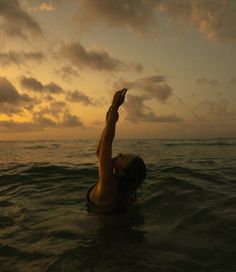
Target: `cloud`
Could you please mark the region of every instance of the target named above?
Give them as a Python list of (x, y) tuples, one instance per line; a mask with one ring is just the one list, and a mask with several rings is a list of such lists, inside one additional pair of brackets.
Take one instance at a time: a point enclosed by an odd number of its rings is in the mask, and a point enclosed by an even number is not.
[(83, 127), (83, 123), (81, 122), (79, 117), (72, 115), (68, 113), (64, 115), (63, 114), (63, 118), (61, 122), (60, 121), (56, 122), (52, 120), (49, 118), (41, 116), (41, 117), (32, 121), (26, 122), (19, 122), (12, 120), (10, 120), (0, 121), (0, 130), (2, 133), (13, 132), (22, 132), (26, 133), (32, 131), (38, 131), (43, 130), (47, 128), (58, 128), (79, 127)]
[(144, 104), (144, 101), (149, 99), (146, 95), (141, 95), (137, 96), (129, 94), (127, 96), (127, 101), (124, 105), (124, 107), (126, 111), (126, 119), (130, 121), (130, 122), (137, 123), (141, 121), (148, 122), (172, 122), (170, 123), (175, 122), (174, 123), (183, 121), (183, 119), (174, 115), (163, 115), (157, 116), (149, 107)]
[[(71, 114), (67, 103), (63, 101), (52, 101), (49, 105), (49, 106), (41, 108), (39, 111), (33, 113), (33, 118), (35, 123), (37, 123), (41, 125), (44, 124), (51, 123), (51, 125), (58, 127), (62, 126), (66, 124), (67, 124), (68, 127), (70, 122), (72, 125), (72, 121), (69, 122), (70, 117), (73, 121), (74, 127), (76, 123), (75, 120), (77, 120), (77, 125), (81, 126), (83, 124), (82, 123), (77, 116)], [(65, 121), (67, 120), (68, 122)]]
[(75, 115), (73, 115), (69, 113), (65, 113), (63, 116), (62, 122), (61, 122), (60, 126), (63, 127), (82, 127), (84, 126), (79, 117)]
[(20, 82), (21, 86), (25, 89), (31, 90), (35, 92), (44, 93), (59, 94), (64, 92), (62, 88), (60, 86), (53, 82), (51, 82), (47, 84), (43, 84), (38, 80), (32, 77), (22, 77), (20, 80)]
[(51, 82), (45, 85), (44, 86), (44, 91), (47, 92), (48, 92), (52, 94), (59, 94), (63, 92), (63, 90), (60, 86), (53, 82)]
[(219, 1), (202, 1), (199, 3), (195, 0), (195, 4), (198, 9), (196, 16), (196, 23), (200, 32), (204, 34), (208, 39), (214, 42), (236, 42), (236, 5), (235, 1), (227, 1), (223, 0)]
[(235, 120), (235, 115), (230, 109), (230, 103), (225, 99), (221, 99), (217, 101), (213, 101), (207, 100), (202, 102), (206, 107), (208, 111), (208, 114), (213, 115), (211, 116), (218, 118), (216, 119), (221, 119), (227, 117), (225, 118), (231, 119), (231, 118), (233, 115)]
[(99, 126), (104, 125), (104, 122), (100, 120), (96, 120), (92, 122), (92, 126)]
[(62, 68), (58, 69), (55, 70), (56, 74), (57, 74), (62, 77), (65, 81), (69, 81), (73, 78), (77, 78), (80, 77), (78, 72), (70, 66), (63, 66)]
[(128, 28), (137, 33), (142, 35), (146, 33), (153, 25), (153, 21), (155, 20), (153, 7), (155, 6), (155, 1), (145, 1), (139, 0), (133, 1), (121, 0), (117, 1), (103, 0), (99, 1), (95, 0), (81, 0), (79, 4), (80, 6), (79, 13), (76, 17), (78, 23), (81, 30), (85, 31), (90, 29), (91, 27), (100, 23), (106, 24), (110, 26), (117, 27), (123, 26)]
[(38, 51), (32, 52), (26, 52), (22, 51), (18, 52), (14, 51), (10, 51), (6, 53), (0, 53), (0, 61), (2, 66), (8, 66), (14, 64), (18, 66), (25, 65), (27, 65), (27, 63), (32, 61), (36, 62), (40, 62), (44, 60), (45, 60), (45, 56), (42, 52)]
[(20, 122), (13, 120), (8, 120), (0, 121), (0, 132), (24, 132), (26, 133), (30, 131), (38, 131), (51, 128), (59, 128), (80, 127), (84, 127), (83, 123), (78, 116), (74, 115), (69, 112), (68, 106), (65, 102), (61, 101), (54, 101), (47, 107), (41, 108), (40, 110), (32, 112), (32, 120), (25, 122)]
[(85, 31), (102, 24), (112, 27), (125, 27), (140, 35), (147, 35), (154, 32), (158, 34), (158, 22), (166, 18), (168, 21), (168, 26), (172, 24), (175, 27), (187, 30), (194, 28), (198, 30), (204, 37), (213, 42), (236, 42), (236, 2), (228, 0), (218, 0), (216, 1), (210, 0), (154, 0), (144, 1), (140, 0), (132, 1), (123, 0), (117, 1), (103, 0), (99, 1), (95, 0), (80, 0), (79, 5), (79, 12), (76, 18), (79, 26), (81, 30)]
[(0, 103), (16, 103), (22, 99), (22, 98), (16, 89), (12, 84), (10, 81), (3, 77), (0, 77)]
[(119, 89), (123, 88), (134, 89), (139, 91), (148, 95), (149, 99), (150, 99), (154, 98), (163, 103), (167, 101), (172, 94), (173, 92), (172, 88), (166, 83), (166, 77), (162, 75), (156, 75), (139, 79), (135, 81), (127, 81), (123, 79), (118, 80), (114, 85), (115, 89)]
[(0, 25), (1, 29), (0, 27), (0, 33), (4, 35), (3, 36), (14, 38), (21, 38), (23, 40), (28, 40), (28, 38), (26, 34), (21, 30), (23, 29), (19, 29), (19, 27), (12, 24), (9, 24), (3, 23)]
[(39, 129), (51, 128), (55, 128), (57, 125), (57, 123), (51, 119), (52, 118), (42, 116), (38, 116), (37, 120), (35, 117), (34, 122), (32, 122), (32, 126), (34, 126), (38, 128)]
[(42, 34), (42, 30), (40, 26), (35, 20), (34, 18), (30, 16), (27, 12), (23, 10), (18, 0), (0, 0), (0, 16), (3, 20), (3, 24), (1, 26), (2, 29), (8, 36), (19, 37), (21, 38), (31, 36), (41, 36)]
[[(64, 101), (58, 101), (54, 99), (47, 101), (47, 106), (41, 101), (26, 94), (21, 94), (9, 80), (4, 77), (0, 77), (0, 113), (7, 115), (9, 117), (14, 117), (14, 115), (20, 115), (29, 118), (29, 115), (31, 115), (33, 120), (25, 122), (18, 122), (14, 120), (10, 120), (0, 121), (0, 131), (6, 132), (11, 131), (20, 131), (18, 132), (37, 130), (42, 130), (46, 128), (80, 127), (84, 127), (83, 123), (78, 116), (74, 115), (70, 112), (69, 105)], [(55, 84), (40, 85), (40, 82), (32, 78), (28, 78), (27, 84), (31, 84), (30, 86), (34, 88), (38, 91), (42, 89), (43, 91), (48, 88), (50, 88), (50, 92), (58, 92), (58, 88), (61, 88)]]
[(21, 86), (26, 89), (28, 89), (38, 92), (42, 91), (44, 87), (42, 83), (36, 79), (32, 77), (22, 77), (20, 81)]
[(62, 46), (61, 51), (60, 53), (62, 57), (67, 58), (71, 63), (79, 68), (79, 69), (88, 68), (99, 71), (114, 71), (123, 69), (124, 65), (124, 63), (119, 60), (112, 57), (106, 52), (102, 50), (86, 50), (81, 44), (77, 42), (78, 43), (69, 43)]
[(34, 130), (38, 127), (37, 126), (31, 122), (18, 122), (11, 120), (6, 120), (4, 121), (0, 121), (0, 131), (3, 132), (7, 133), (8, 132), (26, 132)]
[(39, 10), (44, 11), (51, 11), (55, 10), (55, 8), (52, 3), (48, 2), (44, 2), (39, 6)]
[(236, 84), (236, 78), (231, 78), (229, 82), (231, 84)]
[(69, 92), (67, 93), (66, 97), (67, 101), (75, 103), (81, 103), (85, 105), (92, 105), (92, 106), (96, 105), (95, 101), (91, 98), (83, 93), (83, 92), (76, 90), (75, 91)]
[(208, 79), (204, 77), (200, 77), (202, 78), (198, 78), (196, 81), (197, 84), (202, 85), (207, 85), (214, 86), (219, 85), (219, 81), (217, 80), (212, 79)]
[(12, 115), (16, 113), (20, 113), (25, 109), (31, 109), (39, 102), (34, 98), (33, 98), (26, 94), (20, 94), (9, 80), (4, 77), (0, 77), (0, 112), (8, 115)]
[(188, 0), (184, 1), (178, 0), (161, 0), (158, 5), (158, 9), (166, 14), (171, 21), (176, 24), (181, 23), (182, 26), (185, 25), (196, 28), (201, 34), (209, 40), (213, 42), (236, 42), (236, 1), (220, 0), (216, 1), (206, 0)]
[(51, 12), (55, 10), (56, 9), (54, 5), (52, 4), (54, 3), (48, 2), (42, 2), (39, 6), (30, 8), (30, 11), (37, 13), (38, 12)]
[(71, 114), (69, 110), (68, 105), (63, 101), (52, 101), (48, 107), (45, 107), (38, 111), (33, 113), (33, 123), (42, 128), (46, 128), (48, 127), (52, 128), (67, 127), (84, 127), (83, 123), (78, 116)]
[(139, 73), (143, 72), (144, 68), (142, 64), (141, 63), (133, 62), (135, 63), (131, 63), (129, 66), (129, 69), (133, 70)]
[(55, 100), (51, 101), (48, 107), (45, 107), (43, 108), (39, 111), (34, 113), (34, 117), (36, 117), (48, 115), (52, 116), (57, 119), (61, 116), (62, 113), (66, 113), (69, 112), (69, 109), (67, 104), (63, 101), (58, 101)]
[(231, 104), (228, 100), (224, 99), (219, 99), (214, 101), (212, 100), (206, 100), (202, 101), (197, 105), (192, 113), (193, 113), (194, 117), (198, 120), (207, 122), (215, 120), (216, 121), (222, 121), (226, 122), (231, 121), (235, 121), (236, 119), (236, 113), (233, 107), (233, 111), (231, 108)]

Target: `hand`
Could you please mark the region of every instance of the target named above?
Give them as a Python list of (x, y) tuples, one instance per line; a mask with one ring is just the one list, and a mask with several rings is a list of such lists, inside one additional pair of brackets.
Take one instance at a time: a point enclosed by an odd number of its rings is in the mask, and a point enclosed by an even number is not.
[(127, 90), (126, 88), (123, 89), (118, 91), (114, 94), (112, 103), (112, 107), (116, 107), (118, 109), (123, 103), (125, 99), (125, 97)]

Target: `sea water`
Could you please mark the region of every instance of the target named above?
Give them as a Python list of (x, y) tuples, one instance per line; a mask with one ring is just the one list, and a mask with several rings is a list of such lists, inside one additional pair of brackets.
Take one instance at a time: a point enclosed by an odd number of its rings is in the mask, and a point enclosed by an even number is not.
[(105, 216), (89, 213), (86, 204), (86, 192), (98, 179), (97, 159), (95, 155), (96, 140), (80, 141), (0, 142), (0, 272), (35, 272), (108, 271), (115, 272), (125, 271), (190, 272), (199, 271), (232, 272), (236, 271), (236, 138), (233, 139), (187, 140), (117, 140), (114, 144), (113, 154), (122, 153), (134, 153), (140, 155), (147, 164), (147, 179), (138, 193), (138, 203), (129, 209), (126, 214)]

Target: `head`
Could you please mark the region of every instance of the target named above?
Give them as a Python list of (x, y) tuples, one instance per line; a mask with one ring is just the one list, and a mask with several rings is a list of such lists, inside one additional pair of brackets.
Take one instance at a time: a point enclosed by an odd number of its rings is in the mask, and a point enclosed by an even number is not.
[(124, 191), (127, 195), (135, 194), (135, 192), (143, 182), (145, 180), (146, 176), (146, 167), (144, 161), (139, 157), (135, 155), (131, 154), (119, 154), (117, 157), (113, 158), (113, 166), (115, 170), (115, 174), (118, 175), (119, 179), (120, 179), (121, 185)]

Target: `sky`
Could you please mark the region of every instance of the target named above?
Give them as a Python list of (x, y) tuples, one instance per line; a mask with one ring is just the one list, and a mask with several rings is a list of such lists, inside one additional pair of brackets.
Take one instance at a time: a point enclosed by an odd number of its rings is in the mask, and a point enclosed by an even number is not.
[(74, 0), (0, 0), (0, 140), (62, 140), (97, 139), (104, 126), (105, 117), (115, 91), (124, 88), (128, 88), (126, 99), (120, 110), (116, 133), (116, 138), (186, 139), (201, 138), (236, 137), (236, 0)]

